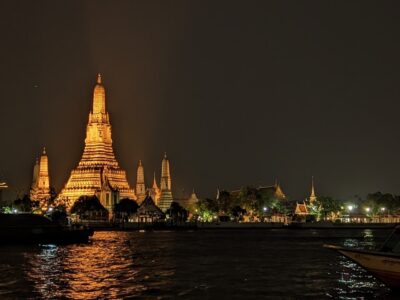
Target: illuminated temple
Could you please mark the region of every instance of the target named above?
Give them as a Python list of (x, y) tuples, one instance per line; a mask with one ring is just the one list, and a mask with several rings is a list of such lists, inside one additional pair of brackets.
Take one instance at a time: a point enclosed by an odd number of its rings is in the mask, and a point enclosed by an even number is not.
[(96, 195), (104, 206), (111, 211), (114, 204), (118, 202), (120, 198), (124, 198), (137, 199), (134, 190), (130, 188), (125, 172), (119, 165), (115, 157), (112, 145), (111, 126), (108, 113), (106, 109), (105, 89), (101, 81), (101, 76), (99, 73), (93, 94), (93, 106), (92, 110), (89, 114), (89, 118), (86, 133), (85, 145), (82, 157), (77, 167), (73, 170), (66, 184), (56, 199), (56, 203), (65, 205), (69, 209), (78, 198), (83, 195), (91, 196)]
[(50, 189), (50, 180), (48, 168), (48, 157), (44, 148), (41, 156), (39, 161), (37, 158), (34, 168), (33, 173), (33, 179), (30, 191), (30, 198), (35, 201), (39, 201), (39, 205), (42, 210), (47, 210), (48, 202), (51, 196)]
[(158, 206), (159, 206), (161, 210), (165, 212), (170, 206), (173, 201), (172, 191), (171, 186), (171, 182), (170, 168), (169, 161), (167, 157), (167, 156), (166, 152), (162, 161), (161, 179), (160, 186), (161, 191), (160, 192), (160, 198), (158, 202)]

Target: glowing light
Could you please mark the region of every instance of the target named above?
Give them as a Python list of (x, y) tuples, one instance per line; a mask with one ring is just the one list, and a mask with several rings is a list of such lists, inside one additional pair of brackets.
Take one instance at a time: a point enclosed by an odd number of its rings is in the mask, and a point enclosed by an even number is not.
[(370, 212), (370, 208), (368, 207), (365, 208), (365, 209), (368, 214)]
[(106, 110), (106, 95), (105, 89), (101, 82), (101, 78), (99, 75), (98, 80), (93, 92), (93, 109), (89, 114), (89, 118), (86, 133), (85, 145), (82, 157), (77, 167), (73, 170), (66, 184), (56, 199), (56, 205), (65, 205), (69, 211), (73, 204), (80, 196), (85, 195), (91, 196), (96, 195), (105, 208), (111, 212), (113, 203), (107, 202), (107, 195), (108, 189), (106, 185), (114, 191), (119, 191), (119, 198), (125, 198), (136, 199), (134, 191), (130, 186), (127, 180), (125, 171), (119, 165), (115, 157), (112, 145), (111, 125), (108, 112)]
[(269, 209), (267, 207), (263, 207), (263, 211), (265, 212)]
[(354, 205), (348, 205), (348, 207), (347, 207), (349, 211), (352, 211), (354, 207), (352, 206)]
[(381, 210), (383, 212), (387, 209), (384, 207), (382, 207)]

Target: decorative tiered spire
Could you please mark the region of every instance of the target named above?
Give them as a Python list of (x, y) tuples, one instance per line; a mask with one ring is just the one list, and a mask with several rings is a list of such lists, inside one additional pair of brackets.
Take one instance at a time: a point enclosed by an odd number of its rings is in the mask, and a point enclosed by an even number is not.
[(173, 200), (171, 188), (171, 177), (170, 172), (169, 161), (167, 157), (167, 156), (166, 152), (162, 161), (161, 179), (160, 186), (161, 190), (161, 194), (159, 204), (160, 208), (164, 211), (166, 211), (170, 206)]
[(139, 162), (137, 172), (136, 192), (137, 200), (139, 204), (145, 199), (146, 195), (146, 190), (144, 176), (144, 168), (140, 159)]
[(93, 114), (106, 114), (105, 99), (105, 89), (103, 85), (102, 84), (102, 79), (100, 74), (99, 73), (97, 79), (97, 83), (95, 86), (93, 93)]
[(166, 152), (165, 151), (164, 157), (162, 161), (161, 183), (160, 186), (161, 186), (161, 190), (165, 190), (167, 189), (171, 190), (171, 180), (169, 162)]
[(315, 194), (314, 185), (314, 179), (312, 175), (311, 189), (311, 193), (309, 199), (310, 203), (311, 203), (315, 202), (317, 198)]
[[(57, 198), (57, 203), (63, 204), (69, 209), (80, 196), (88, 196), (97, 195), (102, 204), (112, 212), (112, 207), (119, 198), (125, 198), (136, 199), (133, 189), (131, 189), (127, 180), (125, 171), (121, 169), (115, 157), (112, 145), (112, 136), (110, 120), (106, 108), (105, 88), (102, 83), (102, 76), (98, 74), (96, 83), (93, 90), (93, 106), (92, 110), (89, 114), (89, 119), (86, 132), (85, 146), (82, 157), (77, 167), (72, 171), (69, 179), (64, 188)], [(107, 188), (102, 183), (102, 175), (107, 174)], [(110, 197), (111, 191), (114, 196)], [(118, 197), (115, 193), (119, 193)]]
[(48, 201), (50, 198), (50, 180), (48, 166), (48, 159), (45, 147), (44, 147), (40, 156), (40, 160), (36, 158), (36, 160), (33, 172), (33, 178), (30, 192), (30, 196), (32, 200), (39, 201), (40, 207), (43, 211), (47, 209), (48, 205)]

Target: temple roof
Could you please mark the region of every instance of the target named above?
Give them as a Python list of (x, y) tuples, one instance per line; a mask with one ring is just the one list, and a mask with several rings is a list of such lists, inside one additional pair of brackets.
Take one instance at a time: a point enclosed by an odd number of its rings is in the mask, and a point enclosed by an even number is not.
[(148, 196), (143, 200), (143, 201), (138, 209), (138, 213), (140, 214), (155, 215), (163, 216), (164, 214), (156, 205), (153, 200), (152, 197)]

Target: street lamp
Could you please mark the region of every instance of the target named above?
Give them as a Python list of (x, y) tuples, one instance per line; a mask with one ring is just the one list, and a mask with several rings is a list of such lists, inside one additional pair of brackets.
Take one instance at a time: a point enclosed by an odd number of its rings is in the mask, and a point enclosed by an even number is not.
[(347, 207), (350, 212), (352, 211), (354, 207), (352, 206), (354, 205), (348, 205), (348, 207)]
[(267, 207), (263, 207), (263, 211), (266, 212), (268, 210)]
[(365, 208), (365, 209), (368, 214), (370, 212), (370, 208), (368, 207)]

